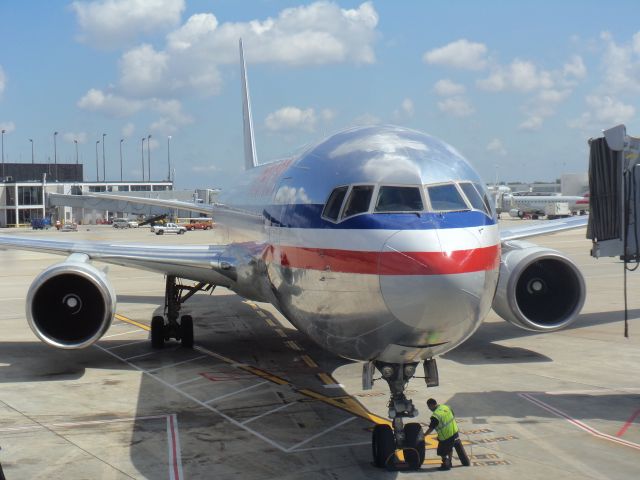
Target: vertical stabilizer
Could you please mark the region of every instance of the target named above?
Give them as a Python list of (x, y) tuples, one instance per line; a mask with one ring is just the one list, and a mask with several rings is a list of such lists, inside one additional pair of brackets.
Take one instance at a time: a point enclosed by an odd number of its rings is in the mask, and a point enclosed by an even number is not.
[(243, 100), (243, 125), (244, 145), (245, 169), (250, 169), (257, 166), (257, 159), (253, 129), (250, 99), (246, 70), (246, 66), (244, 58), (242, 39), (240, 39), (239, 44), (241, 71), (242, 92)]

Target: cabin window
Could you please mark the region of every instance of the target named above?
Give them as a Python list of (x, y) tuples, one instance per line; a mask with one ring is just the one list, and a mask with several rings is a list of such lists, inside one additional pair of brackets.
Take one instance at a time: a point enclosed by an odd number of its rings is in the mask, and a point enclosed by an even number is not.
[(464, 193), (474, 209), (478, 210), (483, 211), (488, 214), (490, 213), (490, 210), (483, 200), (483, 199), (478, 191), (476, 186), (471, 183), (464, 182), (459, 184)]
[(379, 190), (375, 208), (375, 212), (414, 212), (423, 210), (423, 204), (420, 189), (416, 187), (381, 186)]
[(328, 219), (335, 221), (337, 220), (339, 215), (342, 204), (348, 188), (347, 186), (341, 186), (343, 187), (338, 187), (333, 190), (328, 199), (323, 210), (322, 216)]
[(351, 192), (347, 200), (342, 218), (346, 218), (361, 213), (368, 212), (373, 190), (373, 186), (369, 185), (357, 185), (352, 187)]
[(470, 210), (457, 188), (454, 184), (440, 184), (426, 187), (431, 204), (432, 210), (437, 211), (451, 211)]

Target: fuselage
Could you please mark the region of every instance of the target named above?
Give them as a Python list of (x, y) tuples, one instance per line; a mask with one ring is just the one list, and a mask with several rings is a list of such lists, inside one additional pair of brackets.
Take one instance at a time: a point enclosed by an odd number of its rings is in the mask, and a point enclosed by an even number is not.
[(216, 221), (229, 227), (230, 241), (252, 246), (245, 273), (241, 269), (235, 290), (246, 296), (273, 303), (295, 326), (325, 348), (345, 358), (405, 363), (439, 355), (457, 346), (475, 331), (489, 311), (496, 287), (500, 257), (500, 242), (496, 218), (479, 175), (456, 150), (439, 140), (419, 132), (391, 126), (359, 127), (333, 135), (299, 156), (247, 170), (243, 184), (222, 194)]

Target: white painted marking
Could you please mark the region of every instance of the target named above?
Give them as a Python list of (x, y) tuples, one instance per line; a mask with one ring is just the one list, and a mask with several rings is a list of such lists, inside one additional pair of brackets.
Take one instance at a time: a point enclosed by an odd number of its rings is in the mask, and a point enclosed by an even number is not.
[(304, 448), (305, 449), (299, 449), (295, 450), (296, 453), (303, 452), (319, 450), (331, 449), (336, 448), (346, 448), (350, 447), (367, 445), (371, 445), (371, 442), (354, 442), (356, 443), (341, 444), (337, 444), (324, 446)]
[[(252, 434), (280, 451), (287, 453), (287, 449), (273, 440), (247, 426), (243, 425), (239, 422), (221, 411), (199, 400), (181, 389), (175, 387), (167, 381), (158, 376), (148, 372), (134, 363), (130, 362), (114, 353), (109, 351), (95, 343), (94, 346), (117, 359), (124, 362), (134, 369), (149, 376), (165, 386), (195, 403), (205, 408), (218, 415), (232, 424)], [(206, 349), (195, 347), (200, 351), (208, 352)], [(215, 353), (211, 356), (216, 358)]]
[(124, 347), (138, 344), (145, 343), (149, 342), (148, 338), (143, 340), (135, 341), (126, 343), (119, 345), (107, 348), (105, 347), (106, 350), (112, 350)]
[(632, 442), (613, 436), (604, 433), (572, 417), (558, 409), (538, 399), (527, 393), (520, 393), (519, 396), (535, 404), (541, 408), (559, 417), (563, 418), (570, 423), (576, 426), (582, 430), (598, 438), (639, 450), (640, 450), (640, 444)]
[(179, 480), (183, 479), (183, 472), (179, 436), (177, 414), (173, 414), (168, 416), (167, 417), (167, 430), (169, 454), (169, 462), (170, 480)]
[(219, 396), (209, 400), (205, 401), (204, 404), (209, 404), (221, 399), (236, 395), (236, 394), (244, 392), (258, 387), (262, 385), (270, 383), (267, 381), (263, 381), (245, 388), (229, 393)]
[(333, 383), (331, 384), (326, 384), (322, 385), (324, 389), (325, 388), (329, 389), (336, 388), (344, 388), (344, 385), (342, 384), (337, 383)]
[(150, 372), (156, 372), (163, 369), (173, 367), (184, 364), (188, 363), (207, 357), (206, 355), (202, 355), (191, 359), (163, 366), (147, 370)]
[(314, 435), (299, 443), (291, 447), (286, 450), (288, 452), (292, 452), (297, 448), (313, 440), (350, 422), (357, 418), (355, 416), (347, 419), (319, 433)]
[(135, 329), (137, 330), (133, 330), (125, 332), (103, 336), (102, 339), (105, 339), (123, 335), (134, 333), (139, 333), (142, 331), (139, 329)]
[(139, 358), (141, 358), (153, 355), (158, 353), (161, 350), (156, 350), (158, 351), (154, 351), (143, 354), (141, 354), (125, 358), (123, 360), (127, 361)]
[(66, 422), (46, 424), (39, 424), (27, 426), (9, 427), (1, 428), (0, 433), (4, 433), (17, 431), (59, 428), (74, 428), (84, 426), (118, 423), (144, 420), (159, 419), (166, 419), (168, 415), (153, 415), (155, 416), (133, 417), (105, 420), (96, 420), (80, 422)]
[(241, 421), (242, 425), (245, 425), (258, 419), (276, 412), (284, 409), (299, 402), (295, 401), (280, 406), (278, 407), (263, 413), (255, 417), (249, 419), (242, 422)]
[(174, 386), (175, 387), (176, 387), (188, 384), (203, 379), (203, 377), (202, 376), (199, 376), (186, 380), (173, 384)]
[(551, 395), (579, 395), (583, 394), (594, 395), (610, 395), (614, 392), (627, 393), (640, 393), (640, 388), (610, 388), (604, 387), (600, 389), (569, 390), (548, 391), (544, 393)]

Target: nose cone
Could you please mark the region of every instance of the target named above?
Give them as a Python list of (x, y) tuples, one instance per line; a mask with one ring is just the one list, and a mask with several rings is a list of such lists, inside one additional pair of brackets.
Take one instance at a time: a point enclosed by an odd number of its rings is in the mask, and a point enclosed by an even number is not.
[(482, 248), (478, 237), (471, 232), (457, 229), (456, 238), (458, 245), (465, 244), (467, 248), (447, 251), (447, 239), (440, 236), (437, 229), (416, 231), (406, 230), (397, 232), (388, 238), (380, 254), (379, 278), (382, 295), (388, 310), (412, 333), (402, 341), (408, 345), (431, 345), (447, 342), (446, 350), (452, 348), (473, 332), (489, 309), (496, 278), (495, 271), (486, 268), (495, 264), (495, 254)]

